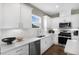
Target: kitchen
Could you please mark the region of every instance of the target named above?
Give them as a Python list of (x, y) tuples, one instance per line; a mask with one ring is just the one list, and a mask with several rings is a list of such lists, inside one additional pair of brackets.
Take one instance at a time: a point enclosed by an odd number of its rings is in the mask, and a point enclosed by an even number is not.
[[(75, 3), (68, 3), (70, 4), (66, 3), (65, 4), (63, 3), (0, 3), (0, 55), (62, 55), (62, 51), (60, 51), (63, 50), (63, 55), (77, 55), (79, 54), (78, 49), (79, 51), (78, 43), (79, 45), (78, 41), (79, 37), (78, 33), (79, 29), (79, 23), (78, 25), (79, 19), (78, 21), (79, 17), (79, 4)], [(55, 52), (54, 52), (54, 48), (53, 48), (54, 46), (57, 51)], [(52, 52), (48, 50), (52, 50), (53, 52)], [(59, 49), (61, 48), (61, 50)], [(61, 53), (58, 53), (59, 52)]]

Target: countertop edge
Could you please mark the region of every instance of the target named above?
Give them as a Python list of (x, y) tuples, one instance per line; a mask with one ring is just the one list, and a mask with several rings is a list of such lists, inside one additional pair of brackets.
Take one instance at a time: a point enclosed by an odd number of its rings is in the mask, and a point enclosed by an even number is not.
[(25, 38), (29, 40), (30, 41), (26, 42), (28, 40), (21, 41), (23, 42), (15, 43), (13, 47), (7, 49), (3, 49), (2, 48), (1, 53), (4, 53), (8, 51), (12, 51), (11, 50), (16, 48), (30, 43), (35, 41), (40, 40), (47, 37), (51, 35), (54, 35), (52, 34), (49, 34), (45, 35), (45, 37), (37, 38), (38, 37), (30, 38)]

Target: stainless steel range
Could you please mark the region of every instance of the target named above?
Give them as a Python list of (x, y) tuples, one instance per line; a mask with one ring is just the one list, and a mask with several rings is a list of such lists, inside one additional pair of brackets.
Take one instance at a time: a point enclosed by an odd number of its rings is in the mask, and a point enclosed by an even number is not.
[(59, 23), (59, 27), (60, 33), (58, 35), (58, 43), (62, 45), (66, 45), (66, 43), (68, 39), (71, 40), (71, 22), (62, 22), (64, 23)]
[(65, 45), (68, 39), (71, 40), (71, 33), (67, 32), (63, 32), (65, 31), (61, 32), (58, 34), (58, 40), (59, 44), (61, 44)]

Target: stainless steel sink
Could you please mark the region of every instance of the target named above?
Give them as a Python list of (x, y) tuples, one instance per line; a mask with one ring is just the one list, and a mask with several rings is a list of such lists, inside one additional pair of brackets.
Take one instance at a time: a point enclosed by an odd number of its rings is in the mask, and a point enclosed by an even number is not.
[(44, 37), (46, 35), (42, 35), (40, 36), (36, 36), (39, 38)]

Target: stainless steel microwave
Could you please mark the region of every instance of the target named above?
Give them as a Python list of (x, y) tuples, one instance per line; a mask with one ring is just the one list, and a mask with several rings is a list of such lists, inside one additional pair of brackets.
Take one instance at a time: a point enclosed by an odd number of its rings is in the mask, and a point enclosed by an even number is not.
[(65, 22), (63, 23), (59, 23), (59, 28), (71, 28), (71, 22)]

